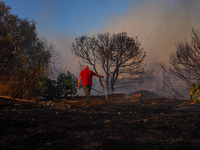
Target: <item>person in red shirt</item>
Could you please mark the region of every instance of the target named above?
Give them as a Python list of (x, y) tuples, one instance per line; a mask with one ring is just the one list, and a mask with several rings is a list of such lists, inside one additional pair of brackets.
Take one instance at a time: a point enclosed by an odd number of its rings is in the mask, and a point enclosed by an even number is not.
[(81, 79), (82, 79), (82, 83), (83, 89), (87, 99), (88, 104), (91, 105), (91, 101), (90, 97), (91, 87), (93, 85), (92, 82), (92, 77), (94, 76), (101, 77), (103, 78), (104, 76), (97, 74), (94, 72), (88, 69), (90, 68), (87, 66), (86, 67), (85, 65), (84, 70), (81, 71), (79, 76), (78, 85), (78, 89), (79, 89), (81, 88), (80, 83), (81, 83)]

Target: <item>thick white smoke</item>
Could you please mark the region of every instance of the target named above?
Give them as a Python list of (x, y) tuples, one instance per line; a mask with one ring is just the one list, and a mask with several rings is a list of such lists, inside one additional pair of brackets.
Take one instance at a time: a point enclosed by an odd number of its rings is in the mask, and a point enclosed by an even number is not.
[(126, 31), (130, 37), (137, 37), (141, 43), (141, 47), (143, 47), (147, 55), (146, 58), (147, 69), (151, 71), (154, 79), (146, 79), (144, 83), (140, 88), (154, 91), (158, 92), (162, 92), (165, 88), (162, 82), (165, 78), (163, 74), (163, 70), (159, 67), (159, 63), (163, 63), (168, 65), (169, 59), (172, 52), (176, 51), (176, 47), (175, 44), (186, 40), (189, 42), (191, 38), (192, 28), (200, 30), (200, 0), (146, 0), (145, 2), (134, 4), (133, 2), (131, 9), (125, 14), (121, 16), (117, 17), (108, 17), (105, 28), (100, 32), (118, 33)]
[(153, 0), (146, 0), (148, 1), (135, 5), (133, 4), (132, 8), (128, 12), (122, 16), (114, 18), (108, 18), (104, 32), (116, 33), (123, 32), (127, 32), (129, 36), (133, 37), (137, 36), (147, 54), (146, 60), (149, 65), (152, 61), (168, 63), (171, 52), (175, 50), (175, 43), (183, 41), (185, 39), (190, 39), (190, 37), (192, 26), (195, 30), (200, 28), (200, 1), (198, 0)]

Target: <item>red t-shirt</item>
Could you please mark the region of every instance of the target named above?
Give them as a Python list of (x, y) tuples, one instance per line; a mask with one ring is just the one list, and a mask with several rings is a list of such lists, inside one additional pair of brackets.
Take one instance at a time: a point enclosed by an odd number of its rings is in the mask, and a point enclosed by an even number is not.
[(96, 75), (96, 73), (88, 69), (85, 69), (81, 71), (79, 76), (83, 77), (82, 78), (82, 85), (92, 85), (92, 76), (95, 75)]

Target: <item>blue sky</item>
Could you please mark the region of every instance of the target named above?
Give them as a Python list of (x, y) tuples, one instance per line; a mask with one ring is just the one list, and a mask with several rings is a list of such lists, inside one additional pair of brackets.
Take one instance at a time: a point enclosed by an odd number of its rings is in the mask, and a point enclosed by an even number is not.
[(18, 15), (21, 19), (27, 18), (30, 20), (35, 20), (37, 23), (37, 29), (40, 35), (50, 36), (52, 32), (60, 32), (69, 36), (74, 36), (85, 35), (89, 34), (92, 30), (101, 30), (105, 25), (107, 18), (112, 17), (116, 17), (121, 15), (127, 12), (130, 8), (130, 0), (4, 0), (6, 4), (11, 6), (11, 12)]

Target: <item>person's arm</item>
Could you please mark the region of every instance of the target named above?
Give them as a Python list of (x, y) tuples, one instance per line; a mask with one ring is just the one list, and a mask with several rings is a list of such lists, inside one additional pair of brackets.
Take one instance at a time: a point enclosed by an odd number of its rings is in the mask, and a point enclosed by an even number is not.
[(98, 77), (104, 78), (104, 76), (98, 74), (94, 75)]
[(81, 78), (83, 77), (79, 76), (78, 85), (78, 89), (82, 88), (81, 87), (80, 84), (81, 82)]

